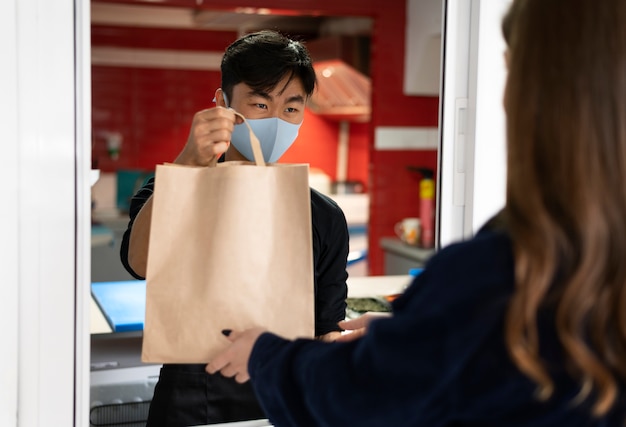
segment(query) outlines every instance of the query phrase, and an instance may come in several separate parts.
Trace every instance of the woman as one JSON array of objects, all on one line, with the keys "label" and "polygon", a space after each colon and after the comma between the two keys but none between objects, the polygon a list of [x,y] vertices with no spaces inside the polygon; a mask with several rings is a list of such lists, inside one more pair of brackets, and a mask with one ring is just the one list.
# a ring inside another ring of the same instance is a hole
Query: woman
[{"label": "woman", "polygon": [[504,100],[507,117],[508,162],[507,197],[505,209],[470,240],[441,249],[404,295],[393,302],[393,317],[371,321],[364,336],[331,344],[302,340],[291,342],[259,329],[230,333],[231,347],[207,366],[207,370],[251,382],[269,419],[277,426],[625,426],[626,420],[626,189],[626,2],[622,0],[515,0],[502,26],[509,46],[507,57],[509,72]]}]

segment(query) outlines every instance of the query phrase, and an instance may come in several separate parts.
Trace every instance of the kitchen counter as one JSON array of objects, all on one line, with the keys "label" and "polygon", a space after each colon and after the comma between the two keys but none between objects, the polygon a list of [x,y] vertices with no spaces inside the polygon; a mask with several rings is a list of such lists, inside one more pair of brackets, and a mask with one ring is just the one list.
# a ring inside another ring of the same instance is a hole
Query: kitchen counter
[{"label": "kitchen counter", "polygon": [[109,333],[114,332],[104,316],[102,311],[92,296],[91,298],[90,311],[90,330],[91,334],[98,334]]},{"label": "kitchen counter", "polygon": [[348,285],[348,298],[361,298],[374,297],[399,294],[403,292],[406,287],[411,283],[412,276],[408,275],[390,275],[386,276],[369,276],[349,278],[347,283]]},{"label": "kitchen counter", "polygon": [[[142,331],[143,327],[143,317],[145,310],[145,291],[142,291],[145,281],[134,280],[126,281],[92,284],[91,319],[90,329],[92,334],[99,334],[117,332]],[[411,275],[394,275],[390,276],[366,276],[349,278],[347,282],[349,298],[357,298],[374,297],[401,293],[411,281]]]},{"label": "kitchen counter", "polygon": [[407,274],[411,268],[422,268],[426,262],[435,252],[435,248],[422,248],[415,246],[408,245],[397,238],[387,237],[383,237],[380,241],[380,245],[384,252],[384,271],[386,275],[390,275]]},{"label": "kitchen counter", "polygon": [[[151,397],[159,372],[160,364],[146,364],[141,361],[143,318],[145,307],[145,281],[133,280],[114,282],[96,282],[92,284],[91,319],[91,394],[93,417],[106,416],[107,406],[112,400],[125,402],[131,401],[135,410],[139,400],[144,410]],[[348,297],[357,298],[377,297],[401,293],[411,281],[411,275],[398,275],[396,276],[375,276],[353,277],[348,279]],[[210,427],[273,427],[267,419],[215,424]]]}]

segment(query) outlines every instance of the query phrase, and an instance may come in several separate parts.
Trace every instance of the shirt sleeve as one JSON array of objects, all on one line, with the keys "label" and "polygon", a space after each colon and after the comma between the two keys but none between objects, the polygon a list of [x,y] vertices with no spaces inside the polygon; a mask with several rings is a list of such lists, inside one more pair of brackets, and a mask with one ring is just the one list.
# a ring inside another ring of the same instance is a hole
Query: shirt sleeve
[{"label": "shirt sleeve", "polygon": [[129,222],[121,243],[120,256],[121,261],[126,270],[134,277],[141,280],[146,279],[139,275],[133,270],[128,261],[130,233],[131,233],[133,224],[136,217],[143,206],[152,195],[154,190],[154,178],[150,178],[142,188],[131,198],[129,212]]},{"label": "shirt sleeve", "polygon": [[[288,341],[268,333],[262,335],[255,345],[249,364],[249,370],[255,391],[270,421],[278,426],[356,425],[361,426],[426,425],[433,427],[441,424],[432,423],[435,412],[449,411],[450,402],[446,392],[453,370],[449,369],[445,342],[442,338],[448,331],[448,320],[435,308],[429,312],[416,316],[419,320],[400,314],[392,318],[372,322],[366,336],[360,340],[344,343],[327,343],[309,340]],[[417,323],[425,322],[430,326],[415,327]]]},{"label": "shirt sleeve", "polygon": [[[516,404],[512,391],[519,385],[521,375],[511,364],[502,341],[502,324],[509,297],[513,289],[513,272],[510,247],[505,243],[486,250],[471,245],[460,251],[456,249],[435,255],[403,295],[394,301],[392,317],[372,321],[365,336],[355,341],[328,343],[310,340],[289,341],[268,333],[261,335],[253,348],[248,367],[253,387],[269,419],[277,426],[310,426],[333,425],[380,426],[419,425],[432,427],[452,425],[454,417],[465,416],[462,406],[484,411],[486,401],[495,408]],[[478,392],[483,382],[489,384],[478,397],[469,394]],[[524,394],[532,397],[532,387],[525,384]],[[503,388],[491,388],[495,384]]]},{"label": "shirt sleeve", "polygon": [[345,318],[346,309],[347,287],[346,283],[348,275],[346,270],[349,247],[349,236],[346,219],[340,207],[331,200],[321,198],[319,194],[312,193],[313,246],[314,258],[315,308],[315,335],[319,336],[329,332],[341,330],[337,323]]}]

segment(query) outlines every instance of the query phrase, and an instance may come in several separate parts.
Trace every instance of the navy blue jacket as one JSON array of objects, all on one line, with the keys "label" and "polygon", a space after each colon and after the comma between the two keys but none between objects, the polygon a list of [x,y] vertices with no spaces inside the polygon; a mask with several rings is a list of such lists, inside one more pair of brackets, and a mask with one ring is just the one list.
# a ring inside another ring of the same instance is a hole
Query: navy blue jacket
[{"label": "navy blue jacket", "polygon": [[571,403],[580,389],[565,371],[562,352],[553,327],[553,313],[547,310],[539,315],[541,353],[555,382],[556,392],[548,402],[540,402],[534,396],[537,386],[521,373],[510,360],[504,342],[504,320],[508,302],[514,290],[514,264],[511,241],[504,232],[485,228],[469,241],[452,245],[438,252],[403,295],[393,305],[394,316],[389,319],[373,321],[365,337],[354,342],[329,344],[307,340],[287,341],[269,333],[263,334],[254,346],[249,365],[253,387],[264,410],[275,426],[317,426],[399,427],[406,426],[436,427],[440,426],[529,427],[625,426],[624,383],[618,407],[608,417],[598,420],[590,417],[589,402],[576,406]]}]

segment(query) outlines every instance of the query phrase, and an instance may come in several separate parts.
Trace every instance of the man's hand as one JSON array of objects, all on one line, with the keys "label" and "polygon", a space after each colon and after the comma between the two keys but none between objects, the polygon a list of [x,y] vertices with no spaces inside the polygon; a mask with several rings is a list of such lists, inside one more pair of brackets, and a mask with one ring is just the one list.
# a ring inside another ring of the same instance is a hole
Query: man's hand
[{"label": "man's hand", "polygon": [[357,318],[339,322],[339,326],[346,331],[353,331],[347,334],[343,334],[335,340],[338,342],[345,342],[352,341],[361,337],[367,332],[367,328],[371,321],[375,319],[387,318],[391,316],[391,313],[377,312],[368,312]]},{"label": "man's hand", "polygon": [[215,107],[197,112],[194,116],[186,145],[173,163],[194,166],[214,166],[221,155],[229,148],[232,132],[235,124],[243,121],[236,116],[234,110],[221,107]]},{"label": "man's hand", "polygon": [[332,342],[334,341],[341,336],[341,332],[337,331],[333,331],[316,337],[316,339],[325,342]]}]

